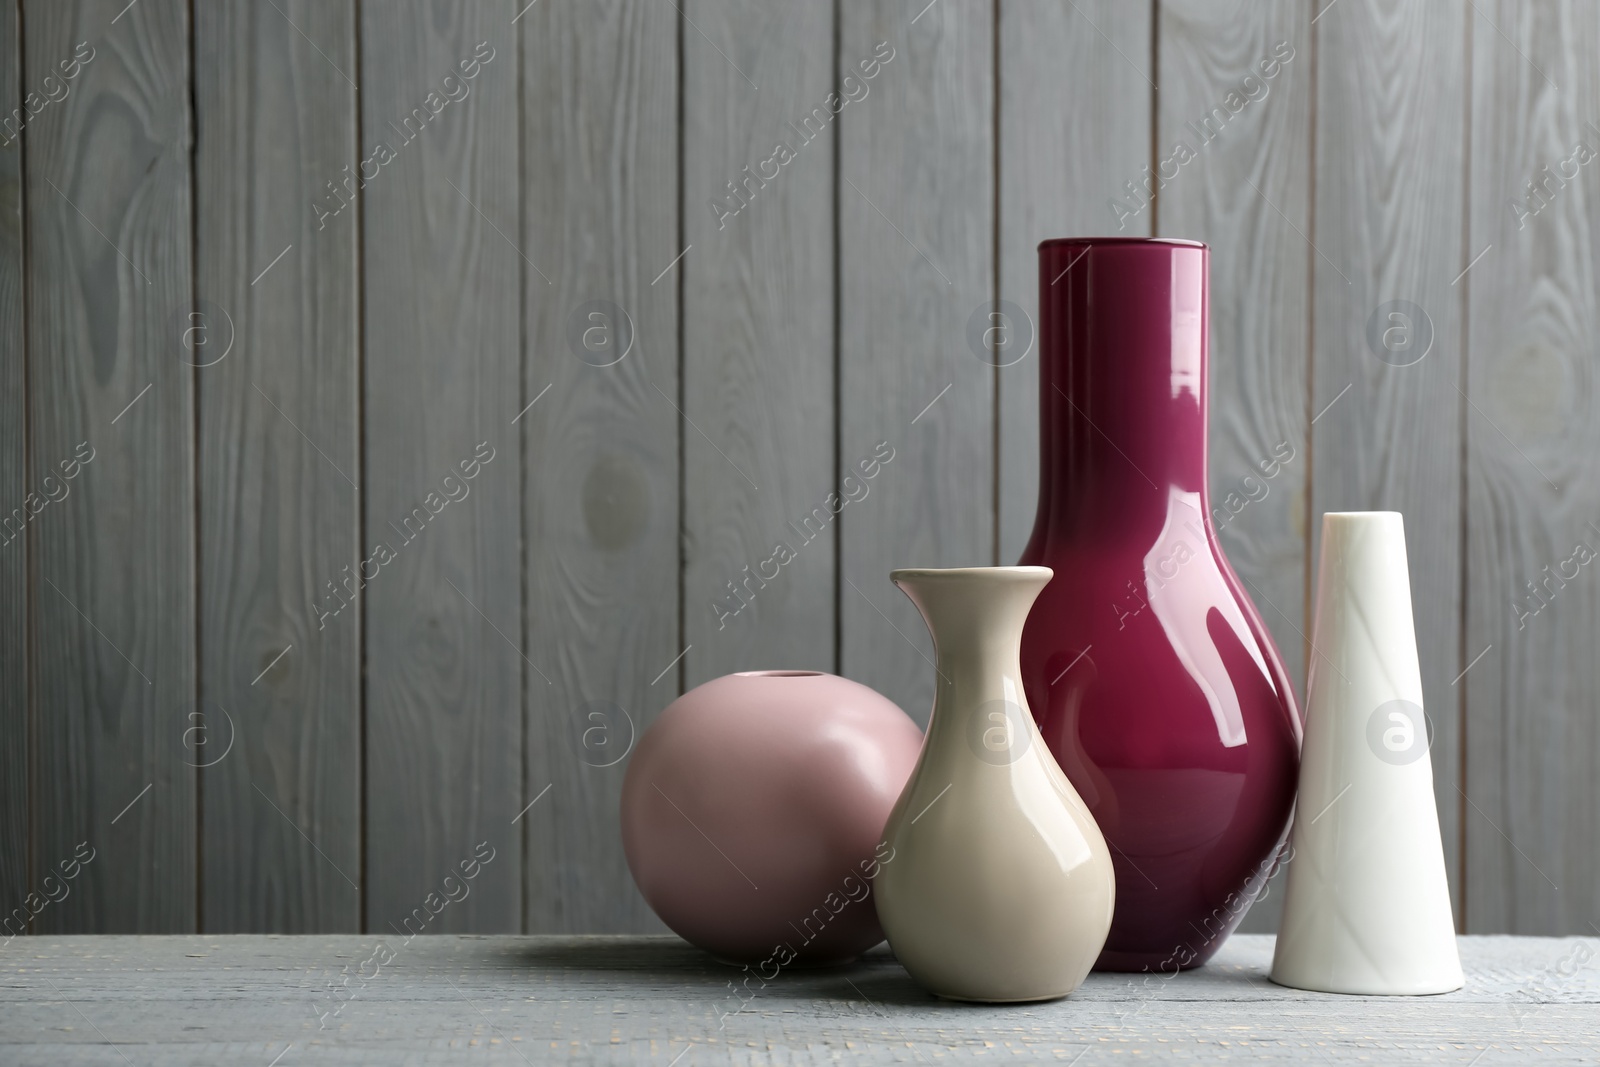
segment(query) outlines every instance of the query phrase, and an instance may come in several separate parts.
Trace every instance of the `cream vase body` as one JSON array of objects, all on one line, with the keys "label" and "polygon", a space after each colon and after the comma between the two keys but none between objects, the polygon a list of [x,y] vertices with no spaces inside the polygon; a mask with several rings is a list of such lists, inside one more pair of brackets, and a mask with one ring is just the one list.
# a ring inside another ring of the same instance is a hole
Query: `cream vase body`
[{"label": "cream vase body", "polygon": [[1393,512],[1326,513],[1323,522],[1303,751],[1282,919],[1271,975],[1273,982],[1306,990],[1365,995],[1437,994],[1459,989],[1463,984],[1436,808],[1401,514]]},{"label": "cream vase body", "polygon": [[1024,698],[1019,663],[1020,633],[1034,599],[1052,575],[1047,567],[1001,567],[942,570],[897,570],[890,576],[920,610],[935,641],[938,679],[933,714],[916,768],[890,816],[884,835],[889,851],[873,886],[881,924],[898,959],[914,979],[936,995],[953,999],[989,1002],[1049,1000],[1069,994],[1084,980],[1106,940],[1114,904],[1113,868],[1105,842],[1089,811],[1044,745]]}]

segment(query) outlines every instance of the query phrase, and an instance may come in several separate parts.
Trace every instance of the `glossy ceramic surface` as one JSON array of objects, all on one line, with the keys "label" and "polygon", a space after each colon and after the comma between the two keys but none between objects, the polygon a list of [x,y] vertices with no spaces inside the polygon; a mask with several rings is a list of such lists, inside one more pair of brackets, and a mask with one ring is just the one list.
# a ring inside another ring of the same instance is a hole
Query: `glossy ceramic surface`
[{"label": "glossy ceramic surface", "polygon": [[751,976],[763,983],[790,963],[832,963],[852,958],[883,939],[870,894],[886,820],[917,759],[923,734],[897,705],[866,686],[832,675],[799,670],[733,674],[702,684],[671,703],[642,737],[629,763],[622,792],[622,839],[630,870],[644,898],[667,925],[685,939],[725,960],[755,965]]},{"label": "glossy ceramic surface", "polygon": [[1308,690],[1306,734],[1283,916],[1271,976],[1274,982],[1308,990],[1365,995],[1436,994],[1461,988],[1463,981],[1437,814],[1401,515],[1393,512],[1331,513],[1324,516]]},{"label": "glossy ceramic surface", "polygon": [[1035,528],[1020,562],[1051,567],[1056,574],[1028,617],[1021,654],[1024,685],[1045,741],[1099,823],[1112,850],[1118,889],[1116,914],[1099,968],[1173,971],[1203,963],[1242,918],[1269,872],[1286,831],[1296,782],[1300,727],[1293,691],[1267,630],[1217,544],[1207,486],[1207,248],[1193,242],[1088,239],[1048,241],[1040,246],[1041,484]]},{"label": "glossy ceramic surface", "polygon": [[892,578],[917,605],[935,639],[937,679],[934,711],[921,755],[884,833],[889,848],[875,882],[879,916],[897,957],[914,979],[938,996],[1000,1003],[1050,999],[1067,995],[1083,981],[1103,945],[1111,919],[1115,883],[1108,849],[1088,810],[1045,749],[1021,691],[1018,647],[1027,610],[1050,577],[1048,569],[1019,567],[894,571]]}]

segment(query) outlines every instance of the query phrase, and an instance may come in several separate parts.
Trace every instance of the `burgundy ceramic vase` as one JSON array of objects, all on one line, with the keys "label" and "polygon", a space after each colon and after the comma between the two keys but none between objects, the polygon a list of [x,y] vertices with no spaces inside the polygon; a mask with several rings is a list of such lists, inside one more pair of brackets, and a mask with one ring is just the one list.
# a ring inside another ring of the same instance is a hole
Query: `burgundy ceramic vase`
[{"label": "burgundy ceramic vase", "polygon": [[1062,239],[1043,242],[1040,252],[1041,459],[1038,516],[1020,563],[1051,567],[1056,575],[1036,601],[1025,628],[1020,661],[1027,698],[1051,752],[1093,813],[1111,849],[1117,889],[1113,923],[1096,969],[1172,971],[1205,963],[1241,919],[1265,880],[1286,833],[1296,788],[1301,727],[1293,692],[1276,647],[1216,541],[1207,491],[1207,399],[1208,249],[1197,242],[1140,239]]},{"label": "burgundy ceramic vase", "polygon": [[626,859],[640,892],[659,917],[680,936],[726,961],[749,964],[767,981],[789,963],[824,964],[849,960],[883,940],[870,885],[889,852],[882,839],[887,820],[918,759],[923,733],[898,706],[865,685],[814,671],[755,671],[724,676],[695,687],[668,706],[642,737],[629,762],[621,795],[621,830]]}]

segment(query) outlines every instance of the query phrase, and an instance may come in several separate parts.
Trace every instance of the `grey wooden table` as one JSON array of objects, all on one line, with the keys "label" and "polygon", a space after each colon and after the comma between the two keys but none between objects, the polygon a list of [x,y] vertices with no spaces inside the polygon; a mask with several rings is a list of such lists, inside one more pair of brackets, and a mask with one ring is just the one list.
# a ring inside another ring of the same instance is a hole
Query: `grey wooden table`
[{"label": "grey wooden table", "polygon": [[667,1065],[994,1062],[1130,1063],[1155,1059],[1185,1062],[1322,1063],[1600,1063],[1600,940],[1468,936],[1460,941],[1468,984],[1454,995],[1410,999],[1316,995],[1277,987],[1267,980],[1272,938],[1237,935],[1209,966],[1174,978],[1095,974],[1070,1000],[1040,1005],[985,1007],[941,1003],[922,992],[883,948],[849,967],[783,973],[741,1004],[729,982],[743,976],[673,939],[657,937],[347,936],[93,936],[16,938],[0,950],[0,1064],[272,1064],[614,1063]]}]

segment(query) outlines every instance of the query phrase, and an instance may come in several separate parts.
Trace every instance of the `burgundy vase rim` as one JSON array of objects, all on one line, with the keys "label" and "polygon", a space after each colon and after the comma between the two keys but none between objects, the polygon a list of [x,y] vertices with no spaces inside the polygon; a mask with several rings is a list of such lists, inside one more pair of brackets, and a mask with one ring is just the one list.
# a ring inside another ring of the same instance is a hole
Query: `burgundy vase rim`
[{"label": "burgundy vase rim", "polygon": [[1206,243],[1189,239],[1158,237],[1059,237],[1046,239],[1039,243],[1038,250],[1043,251],[1046,247],[1071,246],[1125,245],[1132,246],[1157,246],[1208,249]]},{"label": "burgundy vase rim", "polygon": [[735,672],[735,677],[752,678],[794,678],[827,677],[827,672],[812,670],[791,670],[778,669],[774,670],[759,670]]}]

